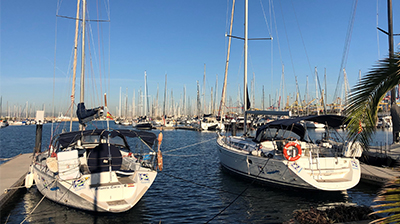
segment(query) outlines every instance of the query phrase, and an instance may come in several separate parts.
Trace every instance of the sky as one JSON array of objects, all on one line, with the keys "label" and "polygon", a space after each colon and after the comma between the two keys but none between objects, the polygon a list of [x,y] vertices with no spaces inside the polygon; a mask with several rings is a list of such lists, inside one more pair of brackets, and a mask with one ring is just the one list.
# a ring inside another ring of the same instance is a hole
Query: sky
[{"label": "sky", "polygon": [[[103,94],[107,92],[108,106],[113,113],[119,113],[120,95],[123,103],[139,105],[139,96],[145,92],[145,72],[147,76],[147,88],[150,103],[157,99],[161,108],[163,104],[166,79],[168,104],[180,104],[186,94],[185,102],[196,105],[198,81],[202,105],[204,96],[208,107],[212,97],[220,101],[229,39],[225,35],[229,31],[232,0],[204,0],[200,1],[182,0],[156,1],[88,0],[88,17],[90,21],[87,35],[86,58],[85,104],[89,107],[103,105]],[[290,104],[294,102],[296,91],[296,79],[301,100],[316,98],[315,70],[318,74],[319,84],[328,94],[328,103],[337,97],[343,97],[343,73],[340,68],[345,68],[350,88],[355,85],[359,77],[369,71],[377,61],[388,55],[388,37],[375,27],[387,30],[387,1],[377,0],[358,1],[355,9],[355,1],[345,0],[329,1],[283,0],[279,1],[249,0],[249,38],[273,37],[273,40],[249,40],[248,51],[248,87],[255,100],[253,107],[261,108],[263,99],[266,107],[282,98],[282,105],[289,99]],[[12,1],[0,0],[0,92],[2,100],[2,114],[19,107],[20,113],[28,105],[29,111],[45,108],[47,112],[54,106],[56,113],[68,114],[70,104],[75,24],[75,20],[62,17],[76,17],[76,1],[64,1],[48,0],[34,1],[28,0]],[[227,99],[235,103],[243,94],[243,40],[232,39],[227,85]],[[244,0],[236,0],[232,36],[244,37]],[[400,19],[396,11],[400,8],[400,2],[393,0],[393,21],[394,33],[400,33]],[[79,42],[77,76],[79,82],[80,70],[81,46]],[[400,37],[394,39],[395,48],[398,52]],[[75,103],[79,103],[79,86],[78,82]]]}]

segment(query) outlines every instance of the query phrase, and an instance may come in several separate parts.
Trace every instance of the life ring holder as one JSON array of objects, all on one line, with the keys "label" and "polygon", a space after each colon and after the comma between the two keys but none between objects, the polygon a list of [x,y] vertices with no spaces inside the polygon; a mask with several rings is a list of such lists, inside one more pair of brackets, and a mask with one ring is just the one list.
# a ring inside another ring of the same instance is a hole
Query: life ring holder
[{"label": "life ring holder", "polygon": [[[301,157],[302,151],[300,144],[299,144],[296,142],[289,142],[284,146],[283,151],[284,157],[289,161],[295,161],[299,159]],[[298,151],[297,155],[294,157],[289,156],[287,150],[288,152],[288,148],[293,146],[296,147]]]}]

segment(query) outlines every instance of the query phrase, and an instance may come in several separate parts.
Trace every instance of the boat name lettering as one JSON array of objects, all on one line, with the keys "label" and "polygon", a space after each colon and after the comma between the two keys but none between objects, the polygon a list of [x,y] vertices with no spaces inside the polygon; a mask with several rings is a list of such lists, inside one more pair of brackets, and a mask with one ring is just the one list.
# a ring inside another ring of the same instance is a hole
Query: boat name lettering
[{"label": "boat name lettering", "polygon": [[112,185],[114,186],[108,186],[100,187],[96,188],[99,190],[105,190],[114,189],[121,188],[121,185]]}]

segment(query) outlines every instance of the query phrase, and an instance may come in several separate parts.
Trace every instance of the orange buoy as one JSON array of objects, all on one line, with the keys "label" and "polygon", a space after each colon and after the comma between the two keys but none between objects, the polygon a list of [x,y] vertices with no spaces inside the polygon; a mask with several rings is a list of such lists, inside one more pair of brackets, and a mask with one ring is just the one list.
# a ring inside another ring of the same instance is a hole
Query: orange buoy
[{"label": "orange buoy", "polygon": [[[284,146],[283,153],[285,157],[288,161],[294,161],[298,160],[301,156],[302,152],[301,147],[298,143],[294,142],[290,142],[288,143]],[[289,147],[293,147],[292,146],[296,147],[298,151],[297,155],[294,157],[289,156],[287,151]]]}]

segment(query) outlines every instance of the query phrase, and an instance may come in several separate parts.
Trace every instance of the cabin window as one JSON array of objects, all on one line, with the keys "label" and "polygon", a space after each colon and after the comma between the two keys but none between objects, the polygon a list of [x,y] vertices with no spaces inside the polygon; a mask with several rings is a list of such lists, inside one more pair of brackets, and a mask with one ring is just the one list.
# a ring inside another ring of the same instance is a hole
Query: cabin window
[{"label": "cabin window", "polygon": [[100,142],[99,137],[98,135],[89,135],[87,136],[83,136],[82,141],[82,143],[87,143],[85,144],[92,143],[98,143]]}]

